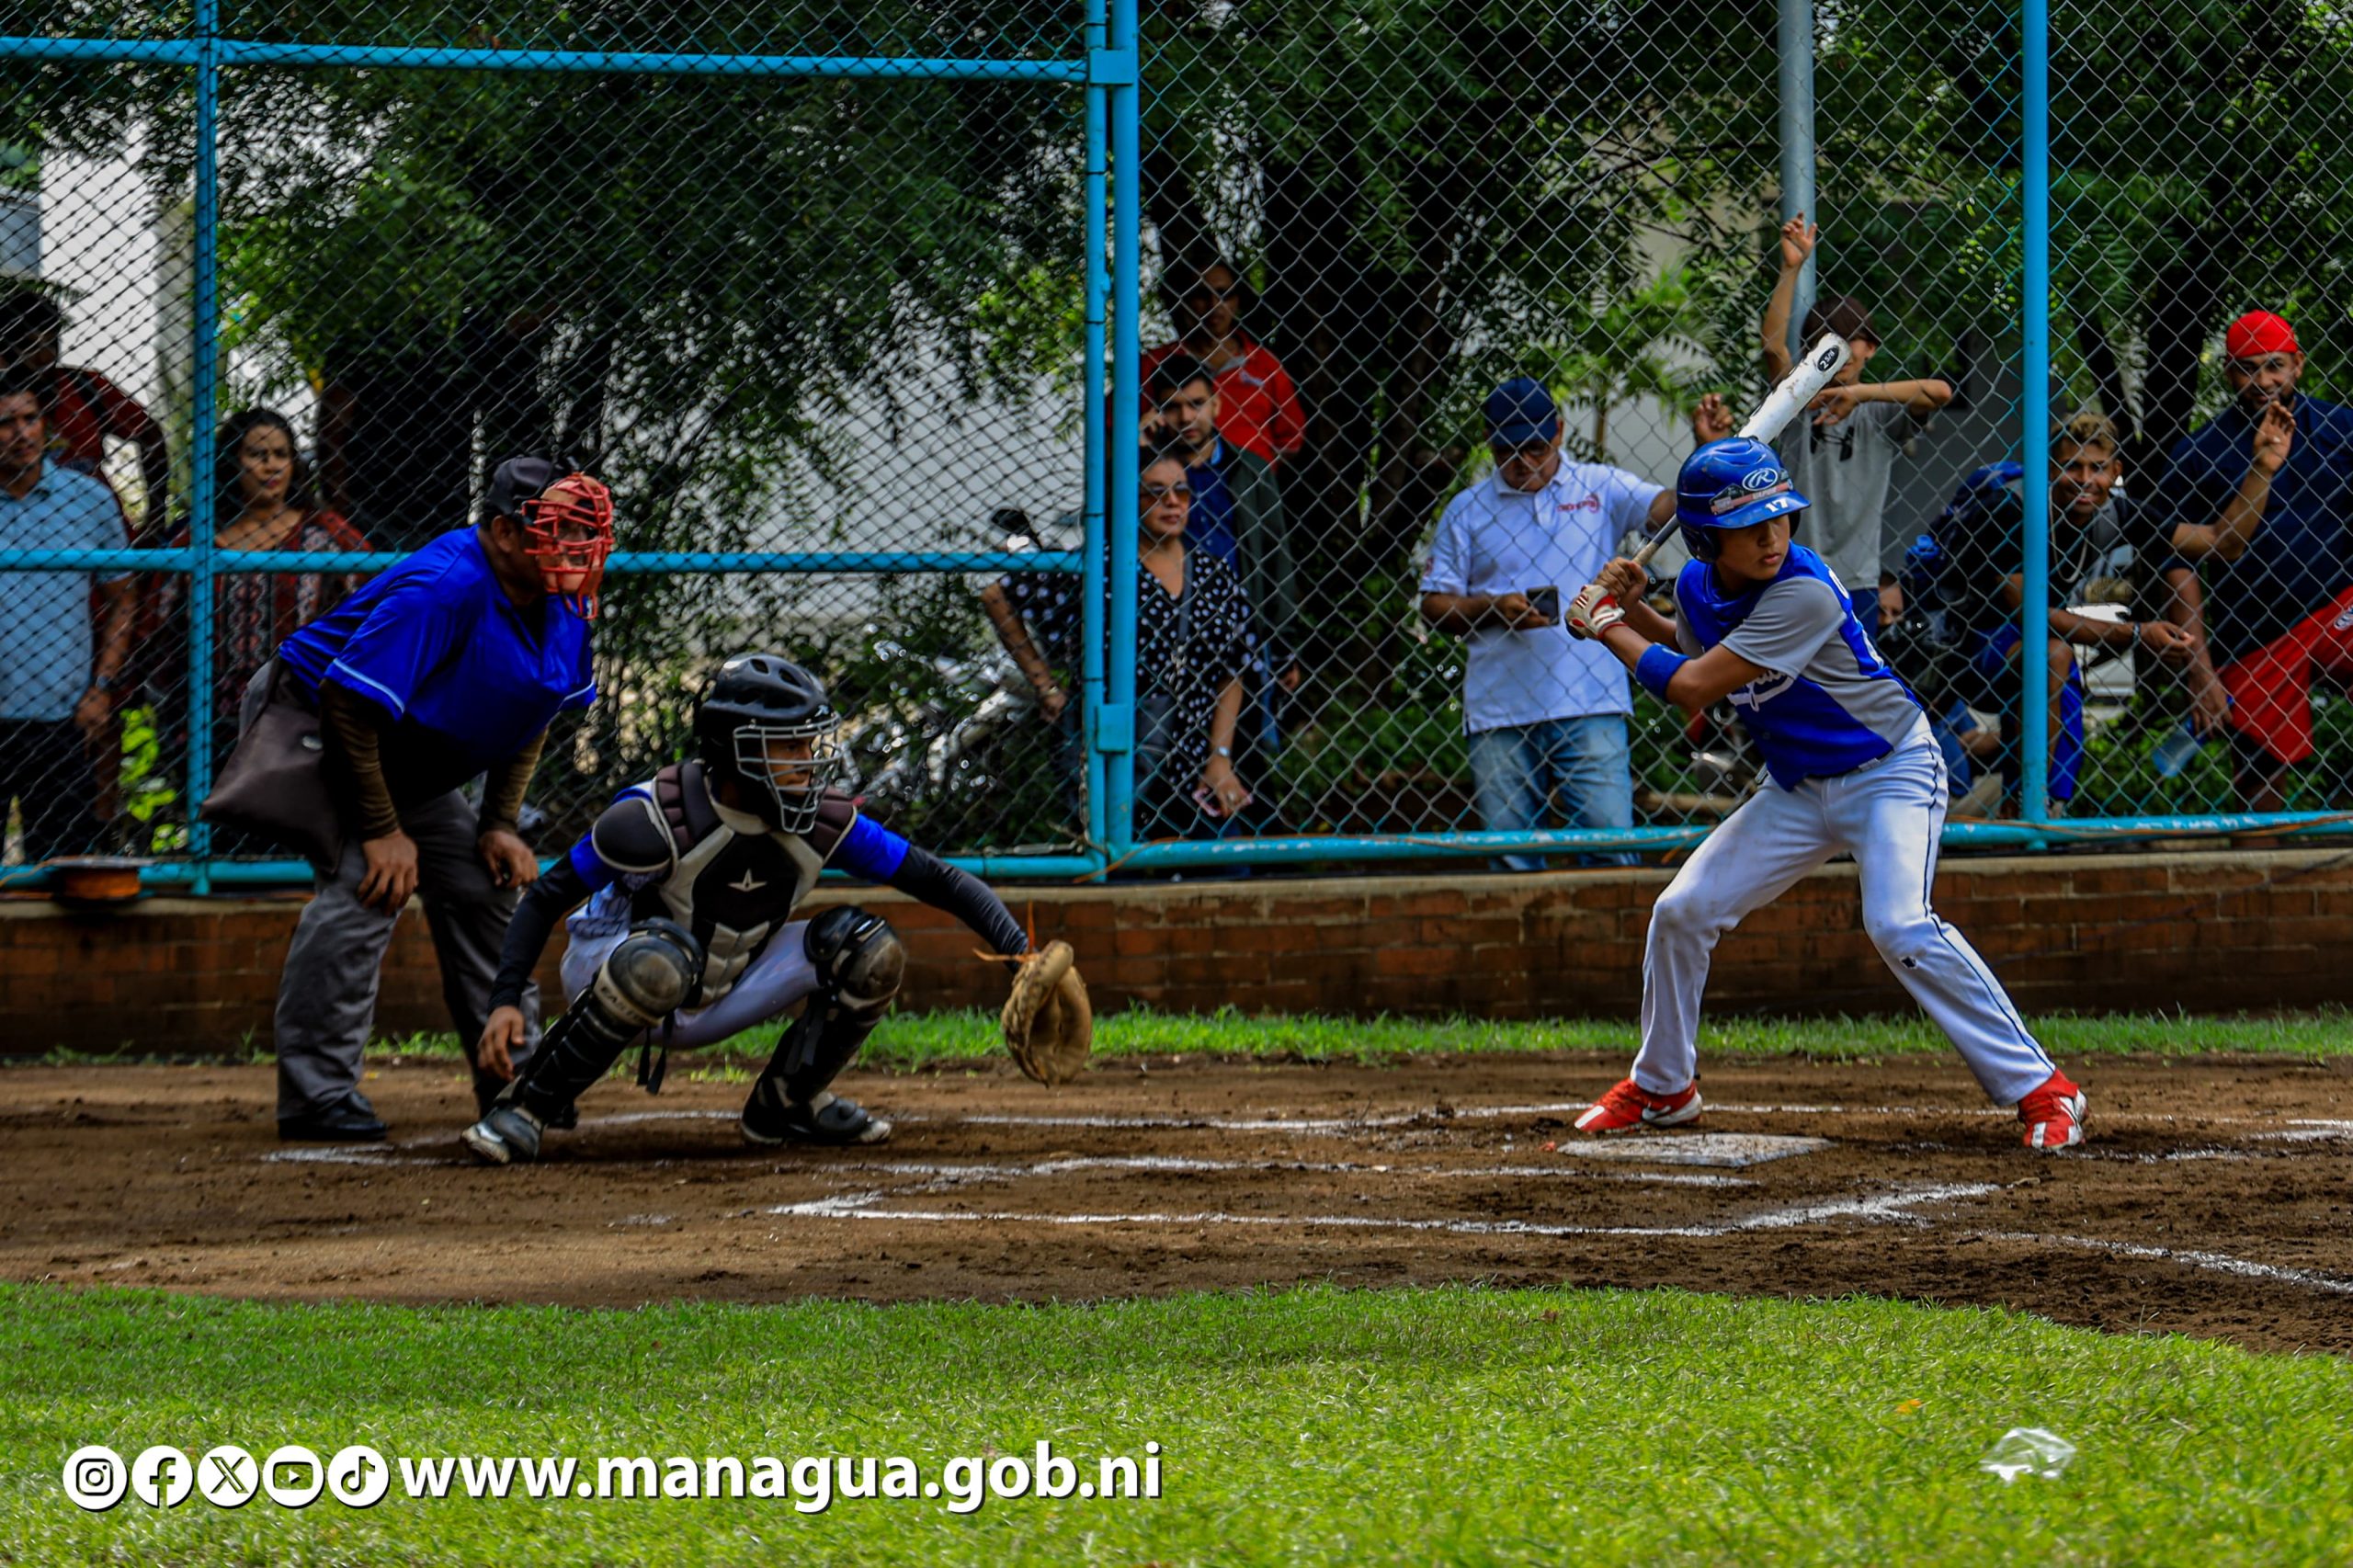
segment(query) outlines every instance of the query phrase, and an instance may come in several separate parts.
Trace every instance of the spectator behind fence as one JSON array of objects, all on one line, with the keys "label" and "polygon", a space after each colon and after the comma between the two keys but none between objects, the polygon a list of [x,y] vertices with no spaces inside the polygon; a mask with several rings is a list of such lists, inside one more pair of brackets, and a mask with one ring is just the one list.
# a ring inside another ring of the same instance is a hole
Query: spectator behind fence
[{"label": "spectator behind fence", "polygon": [[1139,372],[1146,387],[1162,362],[1180,353],[1203,362],[1212,370],[1219,397],[1218,431],[1228,443],[1276,465],[1300,449],[1304,440],[1304,415],[1291,380],[1275,356],[1242,327],[1245,289],[1235,268],[1222,259],[1196,268],[1172,270],[1169,293],[1179,338],[1144,352]]},{"label": "spectator behind fence", "polygon": [[[2122,548],[2146,570],[2176,586],[2194,574],[2172,551],[2169,529],[2157,509],[2120,492],[2120,439],[2111,421],[2090,413],[2073,415],[2053,437],[2051,451],[2048,627],[2050,797],[2058,803],[2073,800],[2083,756],[2085,685],[2074,649],[2137,650],[2188,671],[2199,687],[2214,679],[2200,638],[2189,625],[2194,599],[2175,593],[2169,618],[2132,623],[2082,615],[2067,607],[2086,602],[2086,591]],[[2006,771],[2015,788],[2021,689],[2025,506],[2022,471],[2014,463],[1972,474],[1931,531],[1943,561],[1935,597],[1943,601],[1961,663],[1955,690],[1964,702],[2004,715]]]},{"label": "spectator behind fence", "polygon": [[[126,570],[0,573],[0,837],[13,799],[22,818],[21,858],[31,863],[93,848],[102,826],[93,753],[112,742],[115,704],[132,631],[134,588]],[[41,381],[19,368],[0,372],[0,551],[125,549],[129,544],[118,499],[101,481],[61,466],[51,458]]]},{"label": "spectator behind fence", "polygon": [[23,290],[0,302],[0,369],[21,369],[34,376],[48,412],[51,452],[58,466],[104,481],[105,445],[108,437],[131,441],[138,450],[142,483],[142,534],[151,539],[166,519],[170,466],[167,437],[163,427],[140,403],[96,370],[63,363],[63,312],[52,299],[36,292]]},{"label": "spectator behind fence", "polygon": [[[1182,454],[1172,447],[1154,447],[1141,453],[1137,632],[1134,826],[1139,839],[1222,836],[1254,800],[1234,766],[1234,741],[1244,696],[1250,624],[1246,597],[1233,569],[1205,549],[1188,547],[1187,533],[1194,496]],[[1038,694],[1041,713],[1050,722],[1063,722],[1070,701],[1047,652],[1066,637],[1075,659],[1076,603],[1070,589],[1038,574],[1022,574],[983,589],[983,604],[1001,640]]]},{"label": "spectator behind fence", "polygon": [[[504,936],[521,888],[537,879],[537,859],[517,831],[518,816],[551,722],[560,711],[594,702],[590,623],[613,528],[610,494],[599,481],[527,456],[499,464],[480,526],[448,531],[287,640],[245,699],[249,714],[259,710],[258,694],[280,677],[320,710],[330,790],[349,831],[338,864],[315,867],[315,894],[297,923],[281,979],[276,1015],[280,1138],[341,1141],[381,1138],[386,1131],[358,1085],[383,958],[406,900],[421,888],[454,1026],[470,1053],[483,1034]],[[475,1062],[474,1089],[483,1110],[506,1081]],[[486,772],[479,808],[459,788]],[[537,1043],[537,995],[523,1000]]]},{"label": "spectator behind fence", "polygon": [[[1828,332],[1847,340],[1852,357],[1815,401],[1809,418],[1792,426],[1777,442],[1792,485],[1811,499],[1802,539],[1832,567],[1865,626],[1880,626],[1885,539],[1884,516],[1895,458],[1954,395],[1950,384],[1938,378],[1866,384],[1862,373],[1882,346],[1868,309],[1852,298],[1836,297],[1816,303],[1806,314],[1802,336],[1808,345]],[[1760,328],[1767,369],[1776,381],[1792,368],[1788,327],[1797,279],[1820,234],[1801,212],[1780,230],[1780,269]],[[1900,601],[1890,595],[1887,608],[1900,610]]]},{"label": "spectator behind fence", "polygon": [[[1085,816],[1086,755],[1081,712],[1072,695],[1082,667],[1082,578],[1074,573],[1015,572],[980,589],[983,606],[1000,642],[1037,699],[1040,718],[1052,732],[1051,756],[1063,797],[1074,820]],[[1006,549],[1047,549],[1027,514],[1017,508],[1001,508],[991,515],[991,530],[1003,536]]]},{"label": "spectator behind fence", "polygon": [[[367,552],[368,542],[339,514],[317,506],[310,468],[297,449],[292,424],[275,410],[253,407],[230,417],[218,431],[214,466],[216,547],[225,551]],[[213,756],[216,765],[235,741],[244,691],[282,642],[301,628],[334,608],[361,580],[356,574],[312,571],[297,573],[221,573],[213,584]],[[178,678],[166,682],[165,700],[185,703],[188,575],[164,573],[157,575],[140,638]],[[193,537],[185,523],[168,540],[170,548],[187,548]]]},{"label": "spectator behind fence", "polygon": [[[1618,660],[1597,643],[1574,640],[1560,623],[1554,597],[1540,609],[1535,596],[1570,597],[1597,576],[1629,530],[1651,532],[1675,516],[1675,491],[1611,467],[1563,460],[1561,413],[1548,390],[1531,378],[1503,382],[1486,400],[1483,415],[1495,471],[1455,495],[1441,516],[1428,568],[1421,583],[1421,613],[1433,626],[1468,637],[1463,703],[1470,759],[1481,817],[1488,831],[1520,831],[1542,827],[1556,798],[1570,825],[1624,830],[1633,825],[1627,675]],[[1712,395],[1692,415],[1694,433],[1701,442],[1730,435],[1730,420]],[[1509,853],[1497,863],[1513,871],[1546,869],[1541,856]],[[1631,855],[1583,855],[1582,864],[1632,864]]]},{"label": "spectator behind fence", "polygon": [[2292,326],[2279,315],[2256,310],[2234,320],[2225,333],[2225,373],[2235,400],[2208,425],[2174,446],[2169,476],[2157,493],[2175,524],[2171,544],[2183,558],[2199,562],[2207,577],[2203,624],[2227,700],[2238,793],[2248,811],[2278,811],[2284,804],[2289,771],[2314,755],[2310,692],[2315,676],[2353,679],[2353,410],[2300,392],[2304,358]]},{"label": "spectator behind fence", "polygon": [[1278,743],[1277,692],[1296,692],[1304,676],[1296,654],[1300,644],[1298,575],[1275,472],[1266,460],[1224,440],[1216,428],[1220,398],[1207,367],[1188,355],[1175,355],[1160,363],[1148,386],[1164,436],[1187,463],[1193,497],[1188,543],[1216,555],[1236,570],[1250,608],[1252,626],[1251,691],[1245,695],[1257,715],[1245,735],[1263,748],[1260,760],[1270,762]]}]

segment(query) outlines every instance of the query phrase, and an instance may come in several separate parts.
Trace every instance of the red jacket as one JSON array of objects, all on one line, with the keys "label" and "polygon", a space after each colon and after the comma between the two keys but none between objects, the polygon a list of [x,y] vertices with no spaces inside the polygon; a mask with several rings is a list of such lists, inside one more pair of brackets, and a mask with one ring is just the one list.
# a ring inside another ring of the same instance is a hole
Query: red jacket
[{"label": "red jacket", "polygon": [[[1216,372],[1215,382],[1220,400],[1219,434],[1227,442],[1273,463],[1298,451],[1304,442],[1303,415],[1293,383],[1274,354],[1245,335],[1244,358]],[[1170,342],[1145,351],[1140,362],[1140,383],[1147,386],[1157,365],[1186,349],[1181,342]]]},{"label": "red jacket", "polygon": [[60,465],[101,478],[106,437],[136,439],[155,423],[143,406],[97,371],[79,368],[63,368],[56,371],[49,418],[51,454]]}]

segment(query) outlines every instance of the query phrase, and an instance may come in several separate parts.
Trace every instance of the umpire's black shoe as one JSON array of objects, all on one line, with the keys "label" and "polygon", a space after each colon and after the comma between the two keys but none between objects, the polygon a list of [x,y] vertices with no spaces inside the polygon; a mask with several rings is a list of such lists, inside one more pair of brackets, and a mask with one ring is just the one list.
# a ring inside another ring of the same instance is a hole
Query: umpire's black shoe
[{"label": "umpire's black shoe", "polygon": [[387,1126],[356,1093],[332,1105],[278,1121],[278,1136],[282,1142],[351,1142],[382,1141],[387,1135]]},{"label": "umpire's black shoe", "polygon": [[823,1090],[810,1101],[788,1100],[776,1080],[765,1077],[757,1082],[744,1108],[740,1125],[746,1142],[767,1147],[790,1142],[840,1146],[881,1143],[889,1138],[892,1124],[870,1113],[854,1101]]}]

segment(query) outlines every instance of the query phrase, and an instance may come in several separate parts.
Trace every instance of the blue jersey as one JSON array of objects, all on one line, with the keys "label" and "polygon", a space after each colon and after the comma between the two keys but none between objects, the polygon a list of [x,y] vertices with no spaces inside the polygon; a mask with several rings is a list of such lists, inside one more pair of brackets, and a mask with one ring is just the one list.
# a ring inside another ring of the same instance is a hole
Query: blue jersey
[{"label": "blue jersey", "polygon": [[1775,783],[1789,790],[1808,778],[1840,775],[1885,756],[1922,721],[1918,702],[1878,652],[1832,572],[1812,549],[1793,543],[1775,581],[1733,596],[1722,591],[1712,565],[1694,560],[1676,580],[1678,638],[1687,655],[1696,656],[1720,644],[1768,674],[1731,694],[1731,700],[1756,742]]},{"label": "blue jersey", "polygon": [[384,709],[396,722],[398,750],[418,744],[446,756],[452,779],[461,779],[507,757],[546,728],[562,709],[588,706],[596,697],[588,623],[552,597],[517,607],[500,586],[472,528],[449,530],[350,594],[335,609],[296,631],[278,650],[278,658],[309,694],[328,679]]}]

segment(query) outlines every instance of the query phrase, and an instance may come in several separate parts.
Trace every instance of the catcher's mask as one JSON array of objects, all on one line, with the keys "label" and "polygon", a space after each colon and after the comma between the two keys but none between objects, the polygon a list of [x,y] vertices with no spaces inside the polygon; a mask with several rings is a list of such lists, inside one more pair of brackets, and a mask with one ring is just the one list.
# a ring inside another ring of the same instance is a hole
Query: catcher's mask
[{"label": "catcher's mask", "polygon": [[581,470],[564,471],[543,458],[516,457],[500,463],[492,480],[488,506],[491,515],[513,517],[525,532],[525,551],[538,562],[546,589],[584,619],[596,619],[606,562],[614,547],[613,507],[608,487]]},{"label": "catcher's mask", "polygon": [[842,776],[846,760],[837,743],[838,720],[822,684],[813,673],[776,653],[752,651],[729,657],[697,706],[694,727],[699,755],[708,773],[737,778],[761,816],[790,833],[805,833],[814,824],[823,792]]}]

